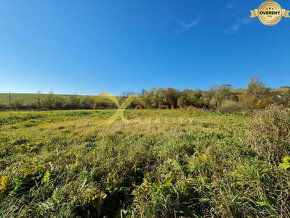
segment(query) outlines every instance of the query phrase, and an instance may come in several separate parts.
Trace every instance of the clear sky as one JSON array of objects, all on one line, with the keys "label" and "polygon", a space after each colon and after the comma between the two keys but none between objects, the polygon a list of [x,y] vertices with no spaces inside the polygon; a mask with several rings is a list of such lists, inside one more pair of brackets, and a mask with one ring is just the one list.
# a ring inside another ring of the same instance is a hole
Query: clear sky
[{"label": "clear sky", "polygon": [[[283,18],[278,25],[270,27],[261,24],[257,18],[249,18],[251,10],[256,9],[262,1],[256,1],[250,0],[238,1],[231,0],[227,1],[183,0],[0,0],[0,92],[49,92],[69,94],[89,94],[94,95],[103,92],[111,92],[118,95],[123,91],[139,91],[143,88],[148,89],[154,87],[195,88],[208,89],[212,84],[230,83],[235,88],[242,88],[246,86],[252,74],[258,76],[269,87],[276,88],[285,85],[290,85],[290,18]],[[290,0],[281,0],[277,2],[285,9],[290,9]]]}]

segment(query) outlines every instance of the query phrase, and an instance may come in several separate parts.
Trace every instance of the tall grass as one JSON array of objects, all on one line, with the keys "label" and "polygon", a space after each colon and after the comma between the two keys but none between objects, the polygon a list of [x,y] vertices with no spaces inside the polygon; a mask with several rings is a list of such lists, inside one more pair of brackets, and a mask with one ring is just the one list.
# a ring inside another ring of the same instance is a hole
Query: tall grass
[{"label": "tall grass", "polygon": [[250,142],[251,147],[259,154],[265,157],[271,161],[275,161],[279,162],[284,157],[290,155],[290,109],[275,105],[269,105],[265,110],[259,111],[255,114],[253,121],[253,128],[250,132],[249,136]]},{"label": "tall grass", "polygon": [[[181,116],[185,118],[193,118],[194,122],[172,123],[153,123],[139,122],[126,125],[119,120],[110,125],[102,125],[94,120],[91,113],[69,112],[20,112],[8,114],[0,114],[2,121],[0,128],[0,213],[2,217],[20,216],[31,217],[53,216],[58,217],[195,217],[205,216],[226,217],[262,217],[266,216],[287,217],[289,213],[289,172],[287,167],[278,165],[262,157],[255,147],[248,146],[248,142],[245,138],[247,130],[251,128],[253,120],[251,116],[238,114],[226,114],[206,112],[175,114],[168,112],[160,113],[136,114],[128,109],[125,116],[129,119],[148,117],[152,118],[159,117],[168,118]],[[106,117],[112,111],[99,111],[100,116]],[[34,122],[36,125],[26,125],[25,122]]]}]

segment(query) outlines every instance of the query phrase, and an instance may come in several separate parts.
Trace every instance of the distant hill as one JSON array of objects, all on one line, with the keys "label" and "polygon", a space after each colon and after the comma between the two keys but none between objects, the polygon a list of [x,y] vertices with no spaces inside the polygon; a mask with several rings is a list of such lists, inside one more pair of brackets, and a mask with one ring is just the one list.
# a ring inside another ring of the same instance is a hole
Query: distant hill
[{"label": "distant hill", "polygon": [[[35,102],[35,98],[37,94],[29,93],[10,93],[11,102],[12,102],[17,99],[22,99],[24,104],[30,104],[34,102]],[[0,104],[9,104],[9,93],[0,93]],[[80,95],[70,95],[54,94],[57,96],[64,99],[69,99],[73,96],[75,96],[81,98],[84,96]],[[40,94],[44,96],[47,95],[49,94]]]}]

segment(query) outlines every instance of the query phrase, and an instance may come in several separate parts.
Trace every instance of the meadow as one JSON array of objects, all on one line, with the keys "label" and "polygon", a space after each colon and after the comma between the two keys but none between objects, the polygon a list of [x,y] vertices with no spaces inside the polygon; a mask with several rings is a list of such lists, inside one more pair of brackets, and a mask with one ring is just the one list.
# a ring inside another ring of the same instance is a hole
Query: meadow
[{"label": "meadow", "polygon": [[[251,141],[260,116],[245,114],[225,114],[217,112],[199,111],[195,113],[185,111],[181,113],[153,110],[149,113],[137,113],[133,110],[125,110],[125,117],[133,122],[126,124],[120,120],[108,125],[96,121],[91,110],[78,110],[74,111],[50,111],[0,112],[0,211],[1,217],[41,217],[45,216],[64,217],[205,217],[287,217],[290,213],[289,203],[290,195],[289,157],[282,153],[278,158],[272,157],[273,149],[261,153],[261,142]],[[286,155],[289,151],[289,111],[271,123],[287,137],[277,139],[278,146],[286,144]],[[104,118],[114,114],[113,110],[98,110],[98,115]],[[161,122],[156,122],[157,117]],[[284,122],[279,126],[279,121]]]}]

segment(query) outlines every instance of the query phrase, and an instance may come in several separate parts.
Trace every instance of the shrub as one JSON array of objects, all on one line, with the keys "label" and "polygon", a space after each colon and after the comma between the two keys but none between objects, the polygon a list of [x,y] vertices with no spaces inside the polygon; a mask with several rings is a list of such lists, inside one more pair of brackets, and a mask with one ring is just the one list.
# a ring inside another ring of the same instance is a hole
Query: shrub
[{"label": "shrub", "polygon": [[22,109],[24,105],[23,104],[23,99],[19,98],[15,99],[11,104],[11,107],[14,109]]},{"label": "shrub", "polygon": [[257,112],[253,120],[253,127],[249,134],[249,138],[252,148],[259,154],[265,156],[272,161],[281,161],[282,158],[289,155],[290,146],[290,132],[289,134],[290,126],[290,108],[284,108],[281,106],[274,105],[266,106],[265,110]]},{"label": "shrub", "polygon": [[265,108],[269,105],[274,103],[273,99],[270,97],[263,97],[263,98],[253,95],[245,95],[244,97],[243,95],[242,106],[245,110],[263,109]]},{"label": "shrub", "polygon": [[290,88],[287,88],[289,89],[283,91],[281,94],[281,96],[278,96],[278,102],[279,104],[283,104],[284,106],[288,106],[289,108],[290,104]]},{"label": "shrub", "polygon": [[229,98],[231,101],[235,101],[238,102],[239,100],[239,96],[231,94]]}]

